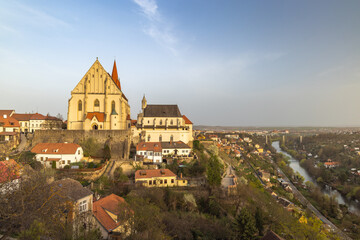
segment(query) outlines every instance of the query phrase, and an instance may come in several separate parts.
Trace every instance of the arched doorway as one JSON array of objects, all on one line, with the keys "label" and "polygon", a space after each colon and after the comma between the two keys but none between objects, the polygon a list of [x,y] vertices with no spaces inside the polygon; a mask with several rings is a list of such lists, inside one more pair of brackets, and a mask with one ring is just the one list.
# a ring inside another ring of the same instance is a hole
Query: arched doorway
[{"label": "arched doorway", "polygon": [[98,125],[97,124],[93,124],[92,129],[94,130],[98,130]]}]

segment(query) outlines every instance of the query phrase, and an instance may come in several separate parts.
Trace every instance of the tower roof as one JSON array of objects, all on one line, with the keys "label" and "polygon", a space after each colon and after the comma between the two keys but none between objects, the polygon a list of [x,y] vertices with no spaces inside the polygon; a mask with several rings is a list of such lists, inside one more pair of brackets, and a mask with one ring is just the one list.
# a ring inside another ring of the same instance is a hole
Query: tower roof
[{"label": "tower roof", "polygon": [[114,59],[114,63],[112,72],[112,76],[111,76],[113,80],[119,88],[121,91],[121,87],[120,82],[118,76],[116,62]]}]

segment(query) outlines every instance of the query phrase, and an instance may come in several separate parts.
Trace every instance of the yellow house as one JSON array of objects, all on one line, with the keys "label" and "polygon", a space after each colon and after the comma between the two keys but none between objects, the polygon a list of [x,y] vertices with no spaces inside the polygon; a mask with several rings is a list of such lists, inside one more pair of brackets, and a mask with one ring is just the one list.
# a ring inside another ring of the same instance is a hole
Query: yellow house
[{"label": "yellow house", "polygon": [[150,170],[137,170],[135,173],[135,182],[141,182],[143,186],[150,187],[166,187],[183,186],[187,186],[188,182],[184,179],[177,179],[177,176],[173,172],[168,169],[154,169]]},{"label": "yellow house", "polygon": [[262,148],[258,148],[257,150],[259,153],[263,153],[263,149]]}]

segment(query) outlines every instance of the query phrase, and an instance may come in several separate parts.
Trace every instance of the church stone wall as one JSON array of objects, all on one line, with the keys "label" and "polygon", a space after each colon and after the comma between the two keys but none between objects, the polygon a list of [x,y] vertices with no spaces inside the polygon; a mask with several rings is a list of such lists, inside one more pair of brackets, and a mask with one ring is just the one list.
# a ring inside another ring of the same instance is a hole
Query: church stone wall
[{"label": "church stone wall", "polygon": [[32,141],[31,147],[33,147],[37,144],[43,142],[55,143],[64,142],[75,143],[79,144],[83,141],[89,138],[93,138],[97,140],[102,146],[106,143],[110,146],[112,158],[115,159],[128,159],[130,150],[131,138],[131,130],[103,130],[99,131],[95,130],[37,130],[34,134]]}]

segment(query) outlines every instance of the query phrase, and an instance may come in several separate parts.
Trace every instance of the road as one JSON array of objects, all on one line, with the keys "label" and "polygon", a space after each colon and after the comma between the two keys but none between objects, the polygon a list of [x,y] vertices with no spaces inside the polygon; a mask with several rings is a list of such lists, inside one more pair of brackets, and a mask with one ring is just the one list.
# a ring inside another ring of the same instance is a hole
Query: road
[{"label": "road", "polygon": [[227,188],[228,186],[235,185],[233,178],[234,174],[233,171],[234,171],[231,166],[232,165],[228,165],[227,169],[226,170],[225,176],[222,179],[221,183],[222,187]]},{"label": "road", "polygon": [[292,192],[297,199],[305,206],[310,210],[324,223],[330,226],[332,230],[338,234],[338,235],[344,239],[349,240],[351,240],[351,238],[349,237],[338,228],[329,220],[323,215],[306,199],[298,190],[292,183],[288,178],[282,171],[278,166],[276,166],[278,171],[283,177],[284,180],[288,182],[290,187],[291,187]]}]

